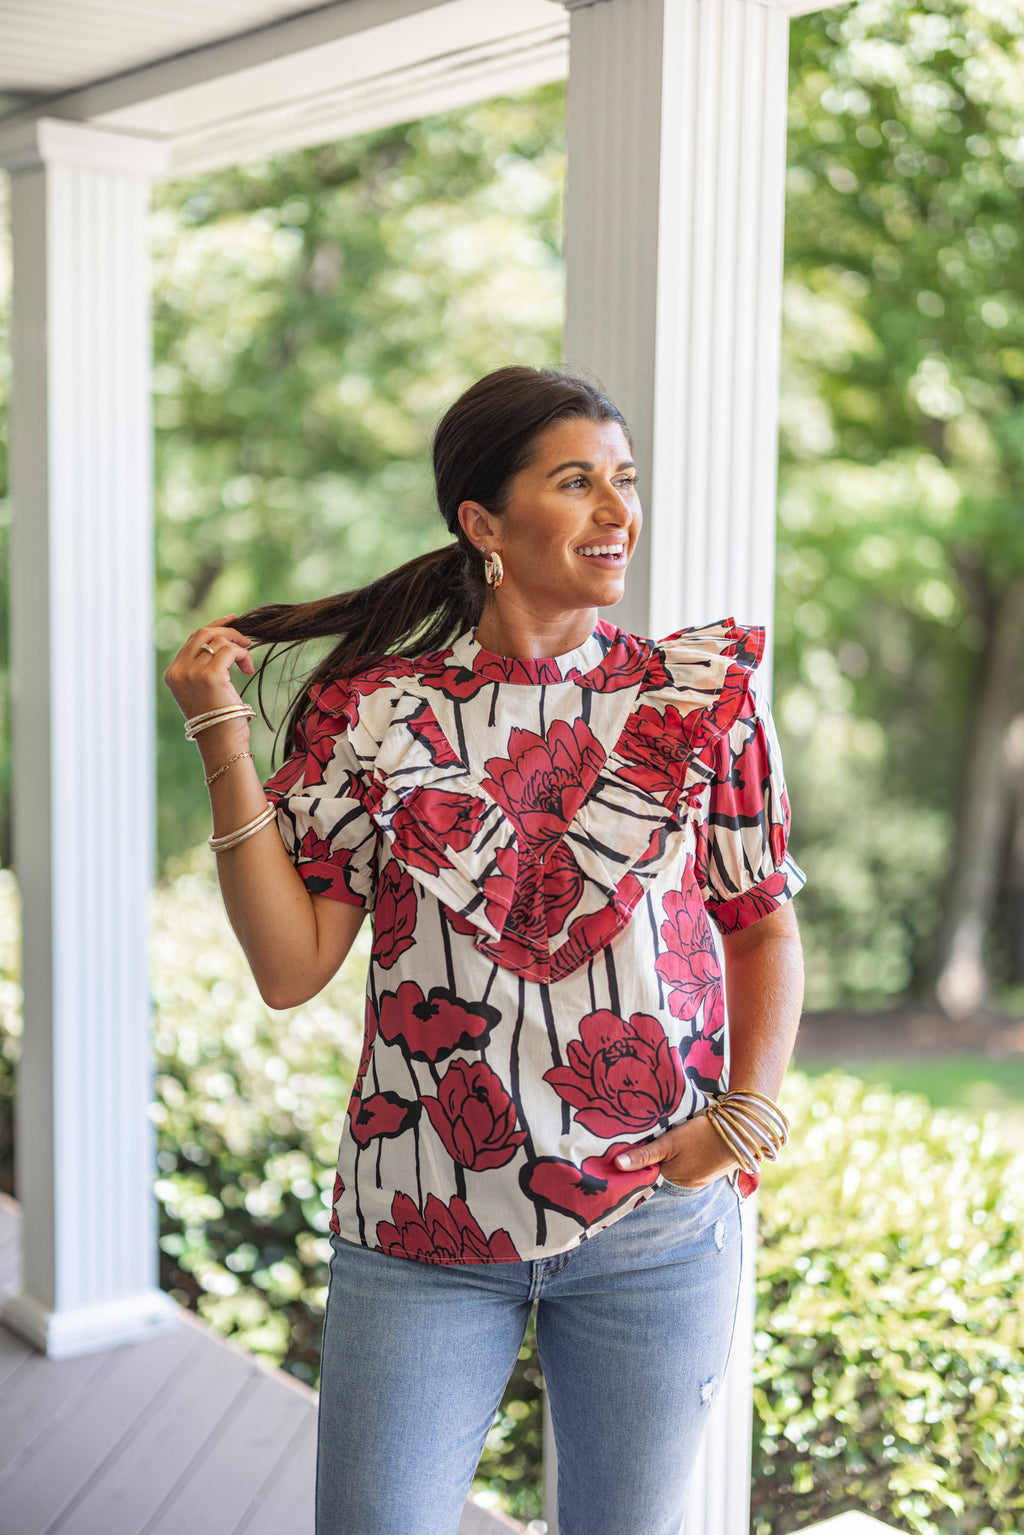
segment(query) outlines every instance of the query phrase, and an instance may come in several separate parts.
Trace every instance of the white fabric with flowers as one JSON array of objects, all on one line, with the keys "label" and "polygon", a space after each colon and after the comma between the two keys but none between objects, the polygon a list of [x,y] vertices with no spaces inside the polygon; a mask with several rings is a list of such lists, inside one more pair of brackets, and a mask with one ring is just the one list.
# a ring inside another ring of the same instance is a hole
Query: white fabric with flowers
[{"label": "white fabric with flowers", "polygon": [[658,1169],[618,1170],[615,1154],[689,1118],[723,1089],[725,1015],[722,979],[711,923],[727,932],[756,921],[794,896],[804,878],[786,851],[789,812],[775,732],[755,674],[764,634],[728,620],[653,643],[601,622],[580,649],[550,660],[512,660],[483,651],[469,633],[446,650],[412,660],[395,657],[315,692],[296,750],[268,783],[283,838],[310,892],[373,909],[374,930],[363,1051],[340,1149],[331,1227],[343,1238],[393,1254],[439,1264],[516,1261],[563,1252],[649,1197]]}]

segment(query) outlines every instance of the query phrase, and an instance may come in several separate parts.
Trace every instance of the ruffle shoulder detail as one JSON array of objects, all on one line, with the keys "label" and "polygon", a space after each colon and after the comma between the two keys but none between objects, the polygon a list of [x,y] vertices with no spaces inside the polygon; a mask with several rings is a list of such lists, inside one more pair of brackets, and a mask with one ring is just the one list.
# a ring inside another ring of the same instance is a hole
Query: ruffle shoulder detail
[{"label": "ruffle shoulder detail", "polygon": [[[451,665],[446,652],[417,663],[389,658],[372,669],[317,690],[303,726],[308,760],[322,764],[320,794],[358,802],[391,856],[417,883],[443,903],[453,926],[495,962],[535,982],[555,982],[593,958],[625,928],[649,884],[696,845],[702,793],[713,774],[701,754],[750,708],[751,677],[763,651],[763,630],[740,627],[733,620],[681,631],[656,644],[614,631],[603,667],[572,680],[598,691],[618,694],[625,721],[607,756],[597,751],[585,723],[560,723],[544,747],[563,762],[579,757],[579,802],[563,830],[535,835],[529,814],[519,814],[507,783],[481,783],[443,731],[430,701],[436,687],[449,697],[471,696],[485,679]],[[304,794],[317,793],[307,766]]]},{"label": "ruffle shoulder detail", "polygon": [[764,651],[765,635],[763,627],[738,625],[731,617],[710,625],[679,630],[653,646],[635,706],[609,760],[611,769],[624,781],[651,794],[673,812],[681,802],[693,804],[713,774],[705,760],[709,747],[729,733],[738,719],[754,711],[754,679]]}]

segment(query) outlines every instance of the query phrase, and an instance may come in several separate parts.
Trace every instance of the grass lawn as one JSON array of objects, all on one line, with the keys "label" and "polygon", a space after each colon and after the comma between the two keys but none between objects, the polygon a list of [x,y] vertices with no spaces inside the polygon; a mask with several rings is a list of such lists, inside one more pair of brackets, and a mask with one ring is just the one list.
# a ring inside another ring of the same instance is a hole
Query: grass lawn
[{"label": "grass lawn", "polygon": [[[924,1095],[936,1107],[957,1109],[973,1115],[995,1112],[1008,1139],[1018,1148],[1024,1150],[1024,1059],[992,1059],[975,1053],[912,1058],[861,1060],[843,1060],[841,1069],[870,1082],[884,1083],[896,1091],[912,1091]],[[797,1063],[809,1075],[820,1075],[835,1068],[835,1064],[815,1063]]]}]

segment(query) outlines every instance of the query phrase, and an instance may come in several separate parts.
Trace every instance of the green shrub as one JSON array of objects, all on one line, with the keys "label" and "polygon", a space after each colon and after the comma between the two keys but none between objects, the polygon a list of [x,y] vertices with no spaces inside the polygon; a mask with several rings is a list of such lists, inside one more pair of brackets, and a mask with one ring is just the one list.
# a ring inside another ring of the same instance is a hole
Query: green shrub
[{"label": "green shrub", "polygon": [[757,1535],[782,1535],[849,1508],[865,1508],[913,1532],[1017,1532],[1024,1508],[1024,1315],[1021,1304],[1024,1161],[1001,1146],[993,1124],[934,1109],[917,1094],[892,1094],[838,1073],[810,1081],[794,1072],[785,1091],[795,1130],[783,1160],[769,1171],[762,1196],[755,1376],[754,1528]]}]

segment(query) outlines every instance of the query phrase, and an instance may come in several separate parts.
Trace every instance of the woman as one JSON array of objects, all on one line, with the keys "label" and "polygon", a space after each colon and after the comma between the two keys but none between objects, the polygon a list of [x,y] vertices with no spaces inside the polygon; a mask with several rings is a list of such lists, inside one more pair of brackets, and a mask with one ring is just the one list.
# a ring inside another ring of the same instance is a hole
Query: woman
[{"label": "woman", "polygon": [[[375,913],[364,1047],[339,1156],[321,1386],[318,1515],[321,1535],[452,1535],[536,1298],[537,1336],[557,1434],[560,1535],[678,1535],[690,1467],[730,1349],[740,1268],[738,1198],[755,1186],[758,1162],[784,1145],[787,1125],[774,1106],[797,1027],[803,977],[791,899],[803,877],[785,852],[788,811],[775,737],[754,673],[763,636],[728,621],[652,644],[599,619],[597,610],[619,601],[642,519],[629,433],[619,411],[588,382],[516,366],[481,379],[443,417],[433,447],[439,508],[456,541],[356,593],[296,608],[272,607],[199,629],[166,673],[208,771],[220,879],[229,915],[266,1002],[282,1009],[314,996],[342,963],[366,910]],[[291,713],[286,763],[263,790],[248,752],[248,716],[230,672],[254,673],[250,645],[329,635],[341,637]],[[725,1007],[711,919],[720,930],[728,1001],[729,1093],[724,1089]]]}]

